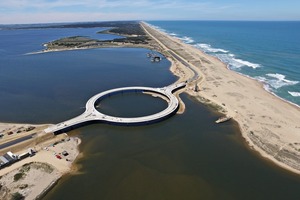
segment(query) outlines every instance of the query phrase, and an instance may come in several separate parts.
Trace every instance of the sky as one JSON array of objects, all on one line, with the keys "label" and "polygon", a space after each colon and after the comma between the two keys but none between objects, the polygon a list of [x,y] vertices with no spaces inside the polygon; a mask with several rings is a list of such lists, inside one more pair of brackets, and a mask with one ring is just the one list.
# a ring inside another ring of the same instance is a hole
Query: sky
[{"label": "sky", "polygon": [[141,0],[137,1],[131,0],[0,0],[0,24],[13,24],[36,23],[61,22],[76,22],[99,21],[128,20],[264,20],[294,20],[300,21],[300,0]]}]

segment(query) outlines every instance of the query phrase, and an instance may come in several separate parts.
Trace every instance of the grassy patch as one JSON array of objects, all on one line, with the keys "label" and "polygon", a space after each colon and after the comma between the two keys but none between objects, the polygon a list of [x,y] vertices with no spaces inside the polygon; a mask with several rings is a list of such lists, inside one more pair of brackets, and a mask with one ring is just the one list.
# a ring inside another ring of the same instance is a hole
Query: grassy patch
[{"label": "grassy patch", "polygon": [[53,172],[54,170],[54,168],[48,164],[44,163],[36,163],[38,162],[34,163],[31,165],[33,168],[43,170],[45,172],[49,173],[49,174]]},{"label": "grassy patch", "polygon": [[28,184],[23,184],[19,186],[19,189],[24,189],[28,187]]},{"label": "grassy patch", "polygon": [[24,178],[26,175],[24,172],[19,172],[14,175],[14,180],[15,182],[19,181],[19,180]]},{"label": "grassy patch", "polygon": [[13,192],[11,199],[12,200],[22,200],[26,198],[21,194],[18,192],[14,193]]},{"label": "grassy patch", "polygon": [[29,164],[24,164],[20,170],[19,171],[24,173],[30,171],[30,167],[31,163],[27,163]]}]

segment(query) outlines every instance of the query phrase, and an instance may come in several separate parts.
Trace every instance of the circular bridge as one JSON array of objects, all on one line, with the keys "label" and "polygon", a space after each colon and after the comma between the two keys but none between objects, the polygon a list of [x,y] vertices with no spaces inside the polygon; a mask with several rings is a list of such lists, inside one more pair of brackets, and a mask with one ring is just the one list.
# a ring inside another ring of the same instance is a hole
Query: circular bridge
[{"label": "circular bridge", "polygon": [[[57,133],[70,130],[95,121],[119,125],[139,125],[148,124],[160,121],[167,118],[176,113],[179,107],[179,102],[177,98],[173,93],[173,92],[186,86],[186,81],[178,84],[174,84],[163,88],[137,87],[127,87],[114,89],[103,92],[96,95],[90,98],[86,104],[86,109],[84,113],[74,118],[64,122],[48,127],[45,131],[47,133],[52,132]],[[151,115],[139,117],[129,118],[121,117],[117,117],[104,114],[98,111],[95,107],[95,105],[105,98],[109,97],[109,96],[121,93],[125,93],[127,92],[147,92],[156,94],[160,95],[164,97],[168,100],[168,107],[160,112]]]}]

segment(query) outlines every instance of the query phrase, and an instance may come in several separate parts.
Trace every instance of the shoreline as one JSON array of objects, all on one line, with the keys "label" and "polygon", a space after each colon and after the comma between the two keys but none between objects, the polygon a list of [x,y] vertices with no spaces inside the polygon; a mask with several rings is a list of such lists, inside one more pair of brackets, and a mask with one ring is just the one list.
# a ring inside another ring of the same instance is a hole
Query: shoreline
[{"label": "shoreline", "polygon": [[[81,143],[81,139],[77,137],[71,137],[67,134],[63,134],[56,136],[52,134],[47,134],[42,130],[50,124],[39,124],[41,125],[6,123],[0,123],[0,130],[4,135],[0,142],[3,144],[15,140],[27,134],[31,135],[34,134],[34,137],[7,147],[0,149],[2,155],[7,152],[10,151],[17,155],[25,154],[28,148],[32,148],[36,153],[32,156],[28,156],[12,164],[0,169],[1,184],[2,186],[0,189],[0,199],[9,199],[12,194],[18,193],[22,195],[27,199],[35,199],[42,196],[56,185],[52,183],[57,183],[64,175],[77,173],[80,166],[75,163],[82,155],[79,150],[79,146]],[[16,131],[25,129],[28,127],[36,127],[31,131],[24,131],[19,133]],[[18,180],[15,179],[16,175],[22,173],[22,177]],[[14,132],[11,135],[7,135],[8,132]],[[67,155],[62,154],[66,151]]]},{"label": "shoreline", "polygon": [[[202,89],[200,92],[196,93],[192,91],[186,91],[189,95],[200,98],[204,98],[224,108],[226,112],[220,112],[231,116],[238,123],[241,134],[250,149],[254,150],[261,156],[273,162],[274,164],[299,175],[300,173],[300,154],[298,150],[298,145],[300,141],[300,137],[295,133],[300,131],[300,126],[296,123],[300,121],[300,110],[298,106],[291,103],[266,90],[265,89],[263,83],[247,76],[228,69],[228,66],[217,58],[207,54],[192,46],[183,42],[182,41],[156,29],[150,25],[144,23],[142,24],[163,37],[164,42],[169,39],[186,51],[182,52],[190,55],[194,53],[200,57],[205,62],[200,62],[202,70],[207,71],[220,72],[230,76],[234,76],[234,78],[229,81],[233,82],[237,80],[243,87],[236,89],[248,89],[252,87],[253,95],[258,95],[257,100],[261,97],[267,99],[267,100],[261,100],[265,105],[262,106],[268,114],[264,117],[264,112],[256,110],[255,114],[262,114],[262,119],[260,120],[252,120],[255,116],[251,110],[246,113],[242,116],[237,110],[236,101],[240,101],[246,98],[247,94],[236,91],[230,95],[226,95],[225,97],[237,95],[238,96],[233,100],[226,102],[226,106],[223,106],[225,99],[218,98],[220,89],[217,88],[222,86],[221,82],[224,79],[220,77],[215,78],[215,88],[213,88],[214,84],[208,83],[212,77],[210,73],[200,73],[202,78],[197,85]],[[280,112],[274,105],[285,108],[288,112]],[[241,103],[243,107],[251,109],[251,108],[256,105],[246,106]],[[253,104],[257,102],[251,98],[248,103]],[[206,92],[206,85],[210,86],[210,92]],[[268,105],[268,100],[273,100],[271,101],[276,103]],[[225,88],[229,94],[231,89],[232,88]],[[250,84],[249,88],[245,86],[245,82]],[[280,119],[271,120],[273,116]],[[216,68],[213,64],[223,68]],[[261,120],[266,122],[265,124],[260,123]],[[291,118],[288,113],[292,114]],[[293,120],[285,119],[285,117]],[[266,108],[270,108],[274,110],[271,110]],[[268,117],[270,119],[263,119]],[[209,68],[214,68],[213,70]],[[280,114],[277,113],[278,110]]]},{"label": "shoreline", "polygon": [[[145,22],[142,22],[145,24],[155,30],[162,33],[162,34],[166,34],[167,36],[179,41],[186,45],[190,45],[191,47],[196,48],[196,50],[200,51],[201,53],[216,59],[220,62],[223,63],[228,70],[238,74],[247,78],[251,79],[260,84],[261,84],[262,89],[263,89],[268,93],[275,96],[275,97],[280,99],[285,102],[298,108],[300,108],[300,105],[297,104],[290,101],[279,96],[273,92],[270,91],[266,89],[264,83],[252,77],[247,75],[230,69],[228,65],[229,64],[224,63],[222,60],[217,57],[216,56],[205,53],[205,52],[198,48],[193,46],[193,45],[183,42],[181,39],[174,36],[170,35],[167,33],[158,29],[154,26]],[[177,74],[172,73],[175,75]]]},{"label": "shoreline", "polygon": [[[156,44],[152,42],[147,45],[137,45],[133,44],[121,45],[110,45],[78,48],[43,50],[36,52],[27,53],[26,55],[74,50],[80,50],[102,48],[142,48],[153,49],[164,55],[171,62],[170,71],[179,78],[176,82],[189,79],[196,72],[199,76],[197,80],[189,83],[186,89],[176,92],[181,104],[181,108],[178,114],[183,113],[185,108],[184,103],[179,96],[180,92],[185,92],[199,101],[205,104],[214,104],[219,106],[224,110],[216,110],[220,113],[231,116],[238,124],[241,134],[244,139],[246,147],[252,150],[264,159],[271,162],[280,167],[296,174],[300,175],[300,137],[295,133],[300,131],[300,126],[296,123],[300,121],[300,107],[266,90],[263,84],[255,79],[243,74],[230,70],[226,64],[216,57],[207,54],[193,46],[185,43],[179,39],[171,36],[157,29],[146,23],[142,22],[142,26],[150,37],[158,43]],[[76,159],[80,158],[79,146],[81,141],[78,137],[77,148],[77,153],[73,162],[69,163],[68,168],[61,168],[57,165],[60,176],[54,181],[58,181],[63,175],[76,172]],[[192,69],[190,69],[169,53],[169,51],[176,52],[175,54],[188,63]],[[195,84],[200,88],[200,91],[194,91],[193,88]],[[284,111],[277,110],[277,107],[283,107]],[[2,124],[13,125],[17,124],[11,122]],[[44,161],[43,155],[37,162]],[[2,170],[0,170],[0,175],[3,175]],[[50,124],[44,124],[39,126],[44,126]],[[254,95],[249,98],[249,94]],[[14,167],[10,172],[17,168]],[[203,97],[204,101],[200,101]],[[254,108],[258,105],[258,108]]]}]

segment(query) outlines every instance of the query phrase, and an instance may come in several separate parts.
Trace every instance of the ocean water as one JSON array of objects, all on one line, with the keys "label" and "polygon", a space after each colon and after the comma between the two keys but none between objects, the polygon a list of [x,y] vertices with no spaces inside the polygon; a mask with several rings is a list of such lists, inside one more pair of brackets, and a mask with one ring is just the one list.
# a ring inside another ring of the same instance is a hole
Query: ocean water
[{"label": "ocean water", "polygon": [[175,37],[179,38],[183,41],[198,48],[204,52],[218,58],[222,61],[227,64],[228,68],[237,72],[251,77],[263,83],[265,89],[282,98],[300,106],[300,41],[299,37],[300,33],[300,22],[252,22],[230,21],[149,21],[148,23],[155,26],[159,29]]},{"label": "ocean water", "polygon": [[[182,98],[186,105],[184,114],[174,116],[165,121],[147,126],[130,127],[95,124],[81,128],[68,134],[79,136],[82,140],[80,151],[85,155],[76,161],[80,169],[78,174],[63,177],[59,182],[43,199],[56,200],[66,199],[79,200],[83,199],[136,200],[146,199],[195,200],[201,199],[214,200],[251,199],[262,200],[269,199],[278,200],[285,199],[298,200],[300,195],[300,178],[277,167],[273,164],[261,158],[246,146],[239,132],[237,124],[233,121],[219,125],[213,123],[220,115],[183,93]],[[96,30],[68,29],[36,29],[32,30],[0,30],[0,48],[2,52],[0,59],[0,122],[50,123],[58,123],[82,113],[86,102],[91,96],[105,90],[119,87],[134,86],[163,87],[178,80],[169,72],[170,62],[164,58],[161,63],[151,63],[146,54],[150,50],[131,48],[113,48],[82,50],[26,55],[26,53],[42,49],[42,43],[63,37],[83,34],[88,32],[93,35]],[[103,101],[103,111],[116,115],[135,116],[149,114],[155,110],[159,111],[165,107],[165,102],[148,96],[138,97],[132,95],[116,95]],[[128,107],[134,104],[137,109],[132,112]]]}]

